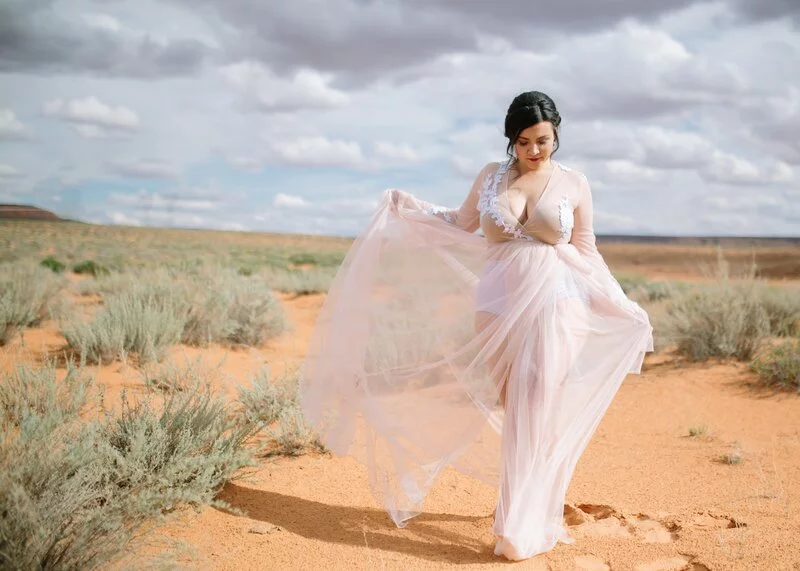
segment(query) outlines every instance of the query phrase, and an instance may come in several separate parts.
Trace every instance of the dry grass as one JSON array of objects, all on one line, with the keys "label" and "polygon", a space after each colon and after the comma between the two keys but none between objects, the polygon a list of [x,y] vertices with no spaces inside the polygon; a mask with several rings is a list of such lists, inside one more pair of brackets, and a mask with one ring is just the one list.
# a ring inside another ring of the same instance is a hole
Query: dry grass
[{"label": "dry grass", "polygon": [[222,485],[254,461],[245,445],[258,428],[256,424],[237,422],[224,403],[208,391],[190,391],[169,396],[163,404],[156,406],[149,397],[133,404],[124,396],[120,414],[109,413],[99,422],[85,422],[79,417],[91,381],[82,367],[71,368],[65,380],[58,380],[53,363],[40,368],[20,367],[0,384],[0,433],[0,527],[0,569],[94,569],[118,558],[133,535],[146,529],[143,524],[157,522],[162,515],[186,505],[221,504],[214,497]]}]

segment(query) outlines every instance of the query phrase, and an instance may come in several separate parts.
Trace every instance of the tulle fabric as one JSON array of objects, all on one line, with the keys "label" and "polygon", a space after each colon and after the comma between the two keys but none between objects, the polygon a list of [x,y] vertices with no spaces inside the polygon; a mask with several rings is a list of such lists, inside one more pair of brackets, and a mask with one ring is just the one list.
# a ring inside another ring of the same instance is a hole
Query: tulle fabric
[{"label": "tulle fabric", "polygon": [[652,331],[646,313],[626,298],[605,266],[590,263],[570,244],[551,245],[529,239],[490,243],[482,236],[466,232],[410,203],[396,211],[388,191],[369,225],[351,248],[331,287],[312,336],[301,380],[301,401],[305,416],[334,454],[355,456],[368,467],[372,491],[400,528],[422,511],[424,499],[440,472],[448,465],[499,488],[494,532],[499,538],[494,552],[510,559],[523,559],[551,549],[558,541],[571,541],[563,525],[563,502],[574,467],[627,373],[639,372],[645,352],[652,350]]}]

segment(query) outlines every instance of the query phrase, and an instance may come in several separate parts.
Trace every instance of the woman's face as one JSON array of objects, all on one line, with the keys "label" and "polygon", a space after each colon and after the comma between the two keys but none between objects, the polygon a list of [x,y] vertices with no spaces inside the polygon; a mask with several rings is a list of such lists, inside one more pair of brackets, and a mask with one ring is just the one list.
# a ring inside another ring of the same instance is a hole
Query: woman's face
[{"label": "woman's face", "polygon": [[515,154],[519,161],[520,170],[524,172],[537,169],[547,164],[554,150],[555,134],[552,124],[548,121],[542,121],[523,130],[514,145]]}]

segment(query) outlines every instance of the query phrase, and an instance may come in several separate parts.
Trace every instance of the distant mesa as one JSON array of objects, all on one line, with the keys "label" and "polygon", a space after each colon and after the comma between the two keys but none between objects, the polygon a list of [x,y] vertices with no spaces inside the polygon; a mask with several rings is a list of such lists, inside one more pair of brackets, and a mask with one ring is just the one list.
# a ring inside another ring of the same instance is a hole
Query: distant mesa
[{"label": "distant mesa", "polygon": [[61,221],[62,219],[54,213],[34,206],[9,204],[0,204],[0,219],[32,220],[55,221]]}]

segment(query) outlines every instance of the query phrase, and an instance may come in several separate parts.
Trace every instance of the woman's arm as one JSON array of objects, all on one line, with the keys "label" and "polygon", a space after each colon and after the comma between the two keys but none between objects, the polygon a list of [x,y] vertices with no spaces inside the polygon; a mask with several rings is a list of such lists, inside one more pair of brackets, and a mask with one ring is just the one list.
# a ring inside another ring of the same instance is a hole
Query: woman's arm
[{"label": "woman's arm", "polygon": [[490,163],[483,168],[474,181],[470,191],[459,208],[451,209],[424,201],[402,191],[393,190],[393,201],[397,208],[415,208],[437,217],[466,231],[473,232],[478,229],[480,222],[480,214],[478,210],[478,201],[487,176],[492,176],[497,168],[497,163]]},{"label": "woman's arm", "polygon": [[593,199],[588,179],[580,172],[580,194],[577,206],[574,211],[574,226],[570,243],[574,245],[580,253],[590,264],[608,269],[596,245],[596,237],[593,226]]}]

